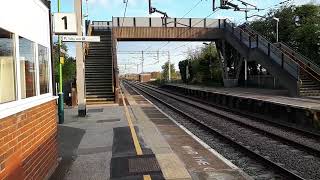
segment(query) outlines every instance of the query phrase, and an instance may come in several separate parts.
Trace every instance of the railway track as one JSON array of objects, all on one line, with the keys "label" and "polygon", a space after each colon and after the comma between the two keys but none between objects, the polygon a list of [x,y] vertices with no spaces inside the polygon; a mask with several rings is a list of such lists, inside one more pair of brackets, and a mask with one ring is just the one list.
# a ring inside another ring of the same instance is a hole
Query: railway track
[{"label": "railway track", "polygon": [[180,115],[214,134],[219,136],[229,143],[238,148],[249,156],[270,167],[287,179],[320,179],[319,140],[315,138],[316,134],[308,134],[304,135],[301,131],[296,131],[287,127],[272,126],[270,122],[264,124],[260,122],[209,106],[208,104],[204,104],[194,100],[186,99],[186,97],[175,94],[144,84],[129,82],[124,83],[136,89],[169,108]]},{"label": "railway track", "polygon": [[[245,114],[241,114],[232,112],[232,110],[220,107],[218,108],[212,104],[192,97],[186,96],[170,91],[146,84],[139,84],[143,87],[155,89],[160,91],[166,92],[165,94],[177,100],[182,101],[190,105],[194,105],[194,102],[196,102],[197,107],[203,110],[221,117],[226,118],[229,120],[256,130],[259,131],[264,131],[264,133],[277,139],[286,141],[289,143],[301,148],[302,150],[306,150],[310,153],[316,156],[320,157],[320,135],[315,133],[295,128],[295,127],[288,126],[278,123],[271,121],[265,121]],[[185,100],[190,98],[192,101]],[[170,96],[174,94],[176,96]]]}]

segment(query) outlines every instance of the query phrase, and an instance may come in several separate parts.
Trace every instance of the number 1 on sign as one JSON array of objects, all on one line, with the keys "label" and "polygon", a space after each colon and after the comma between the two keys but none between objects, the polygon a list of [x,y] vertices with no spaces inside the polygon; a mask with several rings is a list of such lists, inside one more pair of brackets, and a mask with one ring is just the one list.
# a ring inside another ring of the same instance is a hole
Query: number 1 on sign
[{"label": "number 1 on sign", "polygon": [[66,31],[68,27],[67,26],[67,16],[64,16],[64,17],[60,19],[64,20],[64,25]]}]

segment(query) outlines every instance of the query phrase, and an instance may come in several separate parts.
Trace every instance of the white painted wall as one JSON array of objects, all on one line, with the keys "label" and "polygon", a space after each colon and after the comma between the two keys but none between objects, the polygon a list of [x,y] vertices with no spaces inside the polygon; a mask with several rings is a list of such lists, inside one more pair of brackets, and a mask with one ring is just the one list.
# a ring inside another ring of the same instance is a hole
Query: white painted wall
[{"label": "white painted wall", "polygon": [[39,0],[0,0],[0,27],[24,37],[32,41],[43,45],[49,48],[50,46],[50,40],[49,15],[48,8]]},{"label": "white painted wall", "polygon": [[[58,97],[53,96],[52,91],[51,65],[50,61],[51,57],[50,38],[49,10],[40,0],[39,0],[0,0],[0,27],[15,34],[14,40],[16,44],[19,42],[18,36],[21,36],[30,40],[37,44],[40,44],[48,48],[49,61],[50,77],[49,83],[50,87],[49,93],[40,95],[39,92],[39,82],[37,82],[37,96],[32,97],[24,99],[21,98],[21,91],[24,85],[20,78],[22,76],[20,70],[21,63],[16,63],[20,60],[19,57],[19,46],[15,46],[15,56],[17,89],[17,93],[18,97],[16,101],[0,104],[0,120],[6,117],[47,102],[55,99]],[[36,56],[36,62],[37,66],[35,69],[38,75],[38,67],[37,60],[38,56]]]}]

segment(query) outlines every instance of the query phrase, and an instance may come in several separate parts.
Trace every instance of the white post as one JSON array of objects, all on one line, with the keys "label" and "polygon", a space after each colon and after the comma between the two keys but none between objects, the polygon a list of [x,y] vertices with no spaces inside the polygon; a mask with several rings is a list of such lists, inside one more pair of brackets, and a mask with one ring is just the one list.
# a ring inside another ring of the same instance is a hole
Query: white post
[{"label": "white post", "polygon": [[137,64],[137,74],[139,74],[139,64]]},{"label": "white post", "polygon": [[245,59],[245,85],[247,85],[247,69],[248,71],[247,63],[247,59]]},{"label": "white post", "polygon": [[144,68],[143,70],[144,66],[144,51],[142,51],[142,65],[141,70],[143,74],[144,70]]},{"label": "white post", "polygon": [[157,52],[157,58],[158,64],[160,62],[159,55],[159,49]]},{"label": "white post", "polygon": [[168,80],[170,83],[171,79],[171,68],[170,55],[170,51],[168,51]]},{"label": "white post", "polygon": [[274,17],[273,19],[276,21],[276,42],[279,42],[279,18]]},{"label": "white post", "polygon": [[276,25],[276,42],[279,42],[279,23],[277,20]]}]

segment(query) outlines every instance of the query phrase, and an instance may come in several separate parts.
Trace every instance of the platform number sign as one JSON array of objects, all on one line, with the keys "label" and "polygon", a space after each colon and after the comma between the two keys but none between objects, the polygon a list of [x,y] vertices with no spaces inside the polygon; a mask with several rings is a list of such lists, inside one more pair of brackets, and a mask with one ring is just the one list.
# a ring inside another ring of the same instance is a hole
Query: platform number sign
[{"label": "platform number sign", "polygon": [[68,26],[67,21],[68,23],[67,18],[67,16],[65,16],[60,19],[64,20],[64,29],[67,30],[68,28],[67,24]]},{"label": "platform number sign", "polygon": [[54,33],[57,35],[76,35],[77,33],[76,16],[74,13],[55,13],[54,16]]}]

